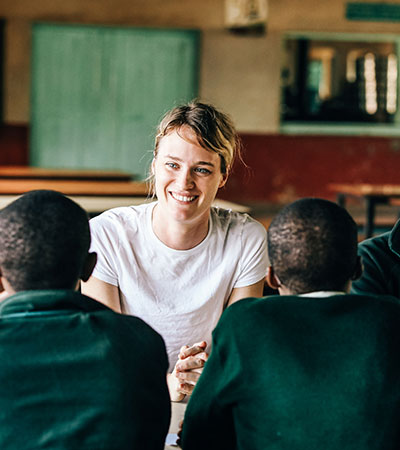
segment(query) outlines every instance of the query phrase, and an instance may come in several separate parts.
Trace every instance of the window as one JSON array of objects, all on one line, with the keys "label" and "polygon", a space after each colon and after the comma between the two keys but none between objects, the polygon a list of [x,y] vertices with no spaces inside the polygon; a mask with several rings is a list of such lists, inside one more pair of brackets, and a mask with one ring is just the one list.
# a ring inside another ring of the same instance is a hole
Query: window
[{"label": "window", "polygon": [[365,131],[368,124],[370,133],[395,131],[394,126],[400,122],[398,113],[399,59],[398,46],[400,42],[397,37],[387,36],[366,36],[341,34],[336,35],[322,35],[307,33],[286,36],[284,40],[284,61],[282,69],[282,95],[281,122],[283,129],[290,130],[292,125],[299,130],[302,126],[308,128],[332,130],[334,125],[338,129],[354,131],[356,126]]}]

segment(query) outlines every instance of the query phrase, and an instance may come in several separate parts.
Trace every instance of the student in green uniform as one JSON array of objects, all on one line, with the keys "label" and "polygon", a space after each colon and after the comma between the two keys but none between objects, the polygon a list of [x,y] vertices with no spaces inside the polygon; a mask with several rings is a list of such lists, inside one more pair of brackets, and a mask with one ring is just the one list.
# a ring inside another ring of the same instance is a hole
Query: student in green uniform
[{"label": "student in green uniform", "polygon": [[363,267],[363,273],[361,277],[352,284],[351,293],[360,294],[378,294],[391,295],[400,298],[400,219],[390,231],[363,241],[358,245],[358,252],[362,259]]},{"label": "student in green uniform", "polygon": [[352,279],[360,275],[360,262],[357,256],[357,230],[354,221],[346,211],[334,203],[319,199],[302,199],[284,208],[272,222],[268,232],[268,247],[271,266],[267,278],[271,287],[278,288],[281,296],[245,299],[236,303],[225,311],[213,334],[213,347],[203,373],[188,404],[182,432],[182,446],[184,450],[200,449],[303,450],[392,450],[400,448],[400,302],[395,297],[348,294]]},{"label": "student in green uniform", "polygon": [[166,379],[168,363],[164,342],[158,334],[140,319],[116,313],[104,305],[75,291],[79,279],[87,280],[96,262],[96,254],[89,253],[90,235],[86,212],[70,199],[55,191],[33,191],[16,200],[0,212],[0,277],[8,296],[0,304],[0,449],[5,450],[38,449],[88,450],[101,449],[163,449],[170,418],[170,405]]}]

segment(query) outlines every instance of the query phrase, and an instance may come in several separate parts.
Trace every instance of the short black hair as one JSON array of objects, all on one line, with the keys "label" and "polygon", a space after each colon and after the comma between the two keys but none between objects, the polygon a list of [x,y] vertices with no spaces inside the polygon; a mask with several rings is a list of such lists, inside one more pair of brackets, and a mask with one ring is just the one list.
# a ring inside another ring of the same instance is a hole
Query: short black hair
[{"label": "short black hair", "polygon": [[87,214],[79,205],[59,192],[48,190],[36,190],[23,195],[0,211],[0,266],[5,277],[15,291],[43,289],[69,289],[74,288],[80,276],[90,245],[90,233]]},{"label": "short black hair", "polygon": [[286,287],[294,294],[300,294],[308,292],[324,290],[342,290],[354,274],[357,267],[357,225],[345,209],[330,201],[316,198],[305,198],[294,202],[282,209],[273,220],[268,230],[268,250],[271,265],[280,281]]}]

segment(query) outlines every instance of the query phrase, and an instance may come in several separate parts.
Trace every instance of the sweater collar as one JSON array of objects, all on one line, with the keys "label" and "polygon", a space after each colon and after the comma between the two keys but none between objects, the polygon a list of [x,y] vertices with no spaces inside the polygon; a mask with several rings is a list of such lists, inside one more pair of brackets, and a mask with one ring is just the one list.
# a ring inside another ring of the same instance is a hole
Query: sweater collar
[{"label": "sweater collar", "polygon": [[4,317],[11,314],[48,311],[67,310],[89,312],[100,310],[105,310],[109,309],[104,305],[90,298],[72,290],[34,290],[30,291],[21,291],[5,299],[0,305],[0,316]]}]

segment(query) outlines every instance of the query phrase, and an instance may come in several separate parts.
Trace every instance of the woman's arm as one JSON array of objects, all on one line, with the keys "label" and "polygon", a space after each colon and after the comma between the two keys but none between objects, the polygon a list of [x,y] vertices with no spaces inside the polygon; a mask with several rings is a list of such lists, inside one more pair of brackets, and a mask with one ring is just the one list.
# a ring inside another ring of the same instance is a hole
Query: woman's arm
[{"label": "woman's arm", "polygon": [[105,282],[91,276],[87,282],[81,282],[81,292],[86,295],[104,304],[115,311],[121,313],[121,307],[118,287]]},{"label": "woman's arm", "polygon": [[262,297],[263,295],[264,282],[264,278],[258,282],[248,286],[233,289],[228,302],[228,306],[241,299],[251,297]]}]

